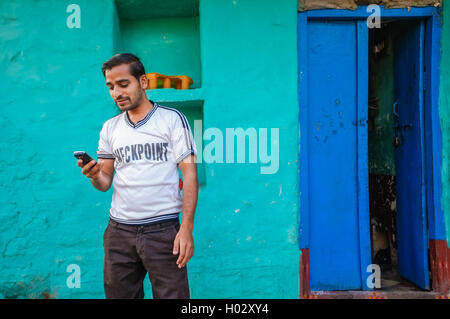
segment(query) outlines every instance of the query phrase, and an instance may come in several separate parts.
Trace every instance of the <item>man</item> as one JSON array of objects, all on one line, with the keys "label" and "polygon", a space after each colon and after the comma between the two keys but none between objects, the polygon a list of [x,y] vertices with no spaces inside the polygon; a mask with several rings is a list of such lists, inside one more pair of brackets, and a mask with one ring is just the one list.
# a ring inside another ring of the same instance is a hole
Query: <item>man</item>
[{"label": "man", "polygon": [[[93,160],[84,166],[79,159],[78,164],[82,169],[82,173],[88,177],[95,188],[105,192],[113,185],[114,190],[110,211],[110,220],[104,234],[104,284],[106,298],[143,298],[143,280],[147,272],[151,281],[154,298],[190,298],[186,266],[193,254],[194,248],[192,232],[198,193],[197,171],[195,158],[196,150],[189,124],[184,115],[177,110],[165,107],[153,102],[146,97],[145,90],[148,84],[144,67],[138,58],[131,54],[117,54],[103,64],[102,69],[111,97],[122,112],[104,123],[100,134],[98,154],[98,164]],[[178,166],[183,176],[182,199],[180,195]],[[181,226],[177,215],[182,211]]]}]

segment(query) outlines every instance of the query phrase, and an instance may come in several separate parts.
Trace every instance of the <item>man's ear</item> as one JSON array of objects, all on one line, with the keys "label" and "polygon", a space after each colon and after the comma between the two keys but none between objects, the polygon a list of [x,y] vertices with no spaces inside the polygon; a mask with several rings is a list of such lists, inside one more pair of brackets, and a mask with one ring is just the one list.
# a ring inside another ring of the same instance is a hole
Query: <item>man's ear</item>
[{"label": "man's ear", "polygon": [[148,83],[149,83],[148,79],[145,74],[140,77],[140,82],[141,86],[145,91],[148,87]]}]

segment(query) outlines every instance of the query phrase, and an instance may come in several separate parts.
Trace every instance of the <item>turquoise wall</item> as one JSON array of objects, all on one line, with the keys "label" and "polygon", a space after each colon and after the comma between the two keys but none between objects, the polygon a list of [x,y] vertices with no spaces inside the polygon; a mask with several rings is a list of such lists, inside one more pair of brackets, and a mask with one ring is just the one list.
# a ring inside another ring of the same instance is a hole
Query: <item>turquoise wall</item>
[{"label": "turquoise wall", "polygon": [[[145,47],[136,40],[138,23],[123,23],[124,19],[119,17],[112,0],[76,1],[81,9],[81,29],[69,29],[66,25],[68,1],[24,1],[0,2],[1,91],[3,98],[0,131],[2,156],[0,167],[0,252],[1,256],[0,297],[17,298],[103,298],[103,255],[102,236],[108,220],[108,213],[112,192],[103,193],[95,190],[81,173],[72,154],[76,150],[86,150],[95,156],[99,132],[104,121],[118,112],[110,99],[100,70],[102,63],[112,55],[126,48],[140,50]],[[154,48],[169,49],[154,39],[165,34],[163,28],[170,22],[160,15],[146,25],[152,29],[141,38],[149,44],[149,52],[143,59],[149,66],[146,72],[159,71],[159,65],[174,73],[171,67],[182,61],[192,61],[185,72],[192,73],[199,87],[195,98],[204,102],[181,105],[190,118],[204,116],[203,127],[230,128],[279,128],[280,161],[278,173],[271,175],[260,175],[260,164],[204,164],[204,183],[201,187],[194,231],[196,251],[188,266],[192,298],[296,298],[298,294],[298,267],[299,253],[297,243],[298,197],[297,158],[298,136],[296,24],[296,0],[277,1],[200,1],[200,18],[178,17],[172,26],[181,47],[201,41],[189,60],[176,52],[166,56],[158,55],[151,59]],[[66,286],[67,266],[78,264],[81,270],[81,288],[70,289]],[[189,25],[187,39],[177,32],[177,25]],[[147,296],[151,297],[148,281],[146,285]],[[186,110],[192,104],[196,109]]]},{"label": "turquoise wall", "polygon": [[[0,1],[0,60],[1,94],[4,98],[1,108],[0,127],[0,151],[8,156],[2,156],[0,167],[0,252],[1,256],[0,297],[57,297],[62,298],[103,297],[102,272],[102,235],[108,220],[108,210],[111,194],[95,191],[76,165],[72,151],[83,149],[94,155],[102,122],[115,113],[100,70],[102,63],[112,55],[114,42],[113,26],[115,8],[110,0],[90,1],[82,0],[76,2],[81,8],[81,29],[69,29],[66,25],[68,1]],[[66,285],[67,276],[66,269],[69,264],[79,264],[82,275],[82,289],[68,289]]]},{"label": "turquoise wall", "polygon": [[279,128],[280,166],[276,175],[260,175],[260,164],[210,164],[206,166],[206,186],[200,191],[195,232],[198,250],[190,266],[193,295],[201,297],[238,298],[297,298],[299,285],[298,272],[299,255],[297,242],[298,214],[298,166],[297,162],[298,136],[297,63],[296,33],[297,17],[296,0],[270,1],[234,0],[236,1],[200,1],[201,54],[203,71],[202,80],[205,100],[204,111],[204,127],[217,127],[223,131],[227,128]]},{"label": "turquoise wall", "polygon": [[442,44],[441,48],[440,83],[439,113],[442,136],[442,198],[441,205],[444,212],[448,247],[450,247],[450,119],[450,48],[450,7],[447,2],[444,4],[443,17]]}]

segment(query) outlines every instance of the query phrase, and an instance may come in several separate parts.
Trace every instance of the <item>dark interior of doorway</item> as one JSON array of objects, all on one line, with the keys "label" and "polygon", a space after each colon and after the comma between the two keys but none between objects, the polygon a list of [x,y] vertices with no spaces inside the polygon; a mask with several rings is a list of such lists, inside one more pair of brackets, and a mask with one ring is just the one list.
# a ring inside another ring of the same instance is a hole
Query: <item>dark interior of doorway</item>
[{"label": "dark interior of doorway", "polygon": [[399,276],[397,268],[396,204],[395,165],[395,141],[393,107],[395,100],[395,82],[394,71],[395,62],[394,41],[409,24],[418,22],[394,21],[383,21],[381,28],[370,29],[369,40],[369,50],[370,54],[369,69],[369,121],[368,125],[369,135],[369,187],[372,263],[381,266],[381,291],[422,291],[419,287]]}]

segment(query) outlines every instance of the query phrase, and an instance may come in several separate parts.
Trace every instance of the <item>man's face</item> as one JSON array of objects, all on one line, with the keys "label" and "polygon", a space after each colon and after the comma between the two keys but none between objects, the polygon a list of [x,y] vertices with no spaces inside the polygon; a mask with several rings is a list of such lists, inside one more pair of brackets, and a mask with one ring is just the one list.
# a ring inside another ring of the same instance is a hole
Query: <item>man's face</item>
[{"label": "man's face", "polygon": [[129,71],[129,64],[122,64],[105,71],[106,84],[109,88],[109,92],[114,101],[121,111],[132,110],[141,104],[144,96],[142,87],[140,83]]}]

